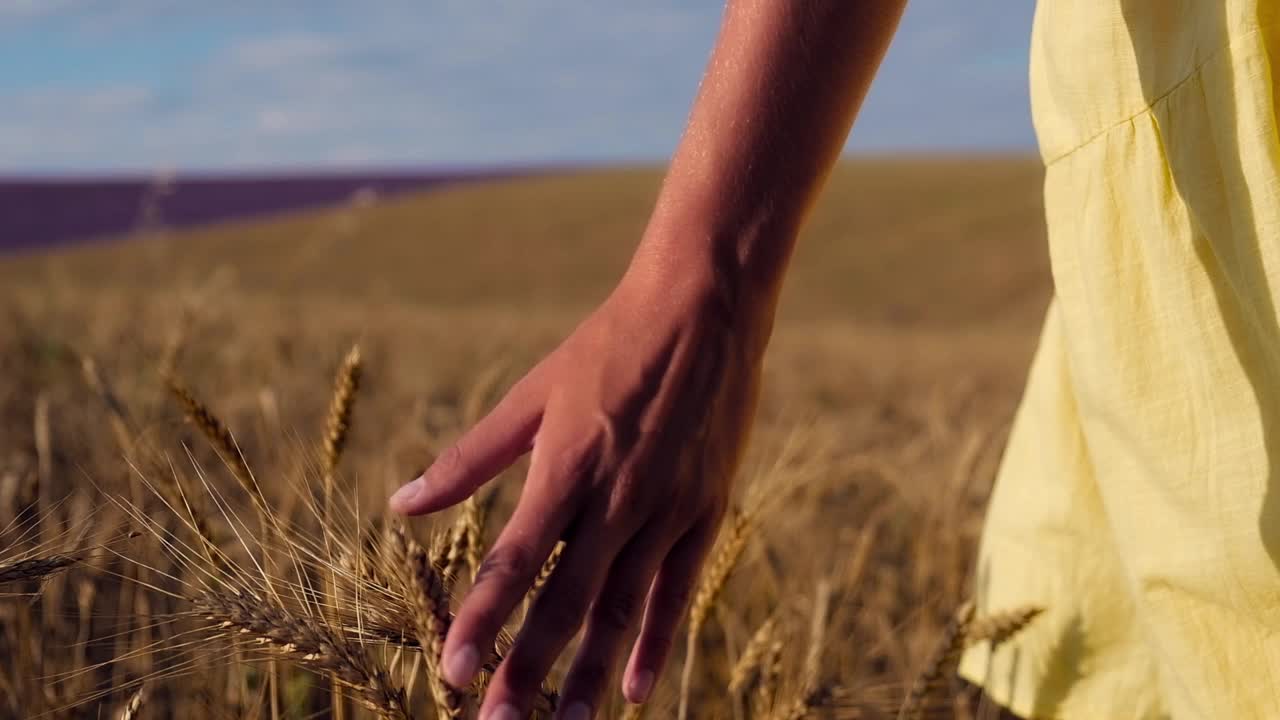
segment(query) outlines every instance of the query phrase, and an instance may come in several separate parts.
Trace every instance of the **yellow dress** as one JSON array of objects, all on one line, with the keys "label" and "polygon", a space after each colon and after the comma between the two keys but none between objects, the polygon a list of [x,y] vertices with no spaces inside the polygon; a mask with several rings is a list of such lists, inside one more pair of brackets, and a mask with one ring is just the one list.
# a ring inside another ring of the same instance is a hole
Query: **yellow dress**
[{"label": "yellow dress", "polygon": [[1031,75],[1033,115],[1047,172],[1044,189],[1056,293],[992,499],[975,575],[979,610],[990,612],[1036,603],[1049,609],[1024,634],[993,651],[980,645],[965,655],[961,673],[1025,718],[1273,720],[1280,717],[1280,326],[1280,160],[1276,100],[1280,53],[1280,0],[1040,0],[1034,27]]}]

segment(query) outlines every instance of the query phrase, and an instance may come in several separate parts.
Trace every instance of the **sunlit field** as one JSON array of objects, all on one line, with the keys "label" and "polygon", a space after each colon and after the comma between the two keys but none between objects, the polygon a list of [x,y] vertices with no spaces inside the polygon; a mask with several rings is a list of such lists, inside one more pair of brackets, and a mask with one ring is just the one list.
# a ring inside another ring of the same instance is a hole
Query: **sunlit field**
[{"label": "sunlit field", "polygon": [[[496,180],[383,200],[366,194],[330,209],[174,232],[156,223],[144,233],[52,251],[0,257],[0,717],[164,718],[471,717],[484,684],[454,693],[436,679],[440,638],[522,483],[523,461],[457,510],[400,525],[384,511],[387,495],[422,469],[605,296],[624,268],[657,190],[661,170],[639,168]],[[966,643],[998,642],[1036,609],[1007,608],[1008,616],[967,615],[971,566],[984,508],[1050,294],[1037,160],[1020,156],[858,159],[839,166],[805,228],[783,295],[756,426],[735,501],[656,695],[644,708],[627,708],[615,691],[600,717],[804,718],[983,717],[952,687],[953,658]],[[538,713],[554,707],[559,671],[545,686]]]}]

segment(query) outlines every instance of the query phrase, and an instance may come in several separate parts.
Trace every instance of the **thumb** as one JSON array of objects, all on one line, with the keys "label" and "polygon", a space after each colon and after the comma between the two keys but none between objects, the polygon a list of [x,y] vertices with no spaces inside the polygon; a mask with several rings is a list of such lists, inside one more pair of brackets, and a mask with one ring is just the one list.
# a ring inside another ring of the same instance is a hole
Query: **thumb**
[{"label": "thumb", "polygon": [[420,477],[404,485],[391,496],[389,504],[391,510],[406,515],[418,515],[439,511],[463,501],[529,450],[541,419],[542,406],[525,379],[509,392],[495,408],[438,457]]}]

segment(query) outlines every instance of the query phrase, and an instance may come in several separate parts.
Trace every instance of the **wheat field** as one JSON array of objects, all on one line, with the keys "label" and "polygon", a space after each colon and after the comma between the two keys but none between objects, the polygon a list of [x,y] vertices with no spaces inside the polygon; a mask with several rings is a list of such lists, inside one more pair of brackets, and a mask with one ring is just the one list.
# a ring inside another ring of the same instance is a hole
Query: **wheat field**
[{"label": "wheat field", "polygon": [[[440,641],[486,547],[512,507],[525,464],[517,464],[465,505],[435,517],[399,522],[384,511],[387,494],[430,462],[602,298],[624,265],[661,177],[658,169],[597,171],[497,182],[180,233],[159,232],[55,252],[0,257],[0,658],[0,717],[154,718],[469,717],[484,683],[457,692],[437,679]],[[627,708],[616,692],[600,718],[805,718],[982,717],[953,686],[956,651],[971,642],[1001,642],[1041,609],[975,618],[966,602],[982,514],[1050,292],[1036,162],[1027,158],[862,159],[839,167],[801,237],[765,368],[764,393],[732,516],[721,532],[676,651],[649,704]],[[545,685],[537,715],[551,716],[558,672]]]}]

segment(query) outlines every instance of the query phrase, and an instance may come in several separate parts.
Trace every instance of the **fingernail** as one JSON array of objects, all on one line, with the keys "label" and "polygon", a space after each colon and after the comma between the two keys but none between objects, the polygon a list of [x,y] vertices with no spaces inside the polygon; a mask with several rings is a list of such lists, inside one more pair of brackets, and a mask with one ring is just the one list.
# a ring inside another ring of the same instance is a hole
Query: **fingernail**
[{"label": "fingernail", "polygon": [[655,676],[653,672],[648,670],[639,670],[631,679],[628,690],[628,693],[631,699],[640,702],[646,701],[653,687]]},{"label": "fingernail", "polygon": [[577,701],[570,705],[563,716],[563,720],[590,720],[591,714],[591,709],[585,702]]},{"label": "fingernail", "polygon": [[402,486],[392,495],[389,502],[392,508],[398,511],[402,511],[410,502],[422,492],[425,487],[425,481],[424,477],[420,477]]},{"label": "fingernail", "polygon": [[[457,650],[445,659],[444,667],[448,682],[456,687],[466,686],[470,681],[478,668],[479,655],[475,645],[468,644]],[[494,717],[504,717],[499,714]]]},{"label": "fingernail", "polygon": [[487,720],[522,720],[518,710],[512,704],[503,704],[488,715]]}]

